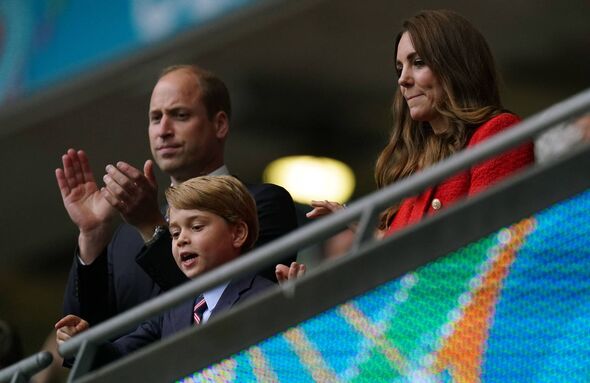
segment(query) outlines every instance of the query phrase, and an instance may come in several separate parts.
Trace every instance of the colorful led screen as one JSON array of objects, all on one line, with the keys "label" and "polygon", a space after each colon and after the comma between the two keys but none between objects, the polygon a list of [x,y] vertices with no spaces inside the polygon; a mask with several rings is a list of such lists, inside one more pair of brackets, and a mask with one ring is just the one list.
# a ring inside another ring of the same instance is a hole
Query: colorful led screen
[{"label": "colorful led screen", "polygon": [[325,312],[184,379],[179,382],[589,382],[590,375],[590,190],[514,224],[354,299]]}]

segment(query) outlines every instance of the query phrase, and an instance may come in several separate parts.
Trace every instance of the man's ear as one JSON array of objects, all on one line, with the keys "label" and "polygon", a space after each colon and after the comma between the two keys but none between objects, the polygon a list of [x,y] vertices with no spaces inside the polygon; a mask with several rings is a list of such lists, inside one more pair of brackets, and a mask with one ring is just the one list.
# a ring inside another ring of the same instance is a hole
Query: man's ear
[{"label": "man's ear", "polygon": [[234,224],[233,231],[232,245],[236,248],[242,248],[248,237],[248,233],[249,233],[247,224],[243,221],[239,221],[238,223]]},{"label": "man's ear", "polygon": [[213,121],[215,129],[216,137],[221,140],[224,140],[227,136],[229,132],[229,119],[227,115],[224,111],[218,111],[214,117]]}]

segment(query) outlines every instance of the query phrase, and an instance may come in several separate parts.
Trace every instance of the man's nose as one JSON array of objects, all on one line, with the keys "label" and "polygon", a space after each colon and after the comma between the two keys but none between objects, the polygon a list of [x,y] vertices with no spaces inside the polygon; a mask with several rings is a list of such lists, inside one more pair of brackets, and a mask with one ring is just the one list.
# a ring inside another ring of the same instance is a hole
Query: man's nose
[{"label": "man's nose", "polygon": [[174,130],[173,129],[173,121],[167,116],[163,116],[160,121],[158,135],[164,137],[165,137],[173,135]]}]

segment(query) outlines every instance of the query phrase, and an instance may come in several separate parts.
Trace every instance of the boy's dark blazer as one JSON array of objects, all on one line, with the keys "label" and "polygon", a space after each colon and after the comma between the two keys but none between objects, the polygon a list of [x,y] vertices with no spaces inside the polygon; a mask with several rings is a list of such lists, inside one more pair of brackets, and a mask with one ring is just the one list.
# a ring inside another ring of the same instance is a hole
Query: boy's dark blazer
[{"label": "boy's dark blazer", "polygon": [[[101,364],[125,355],[146,345],[190,327],[194,325],[193,318],[193,310],[194,300],[189,300],[155,318],[145,321],[134,331],[104,346],[101,351]],[[267,279],[257,275],[251,275],[230,282],[222,294],[210,317],[211,318],[256,295],[267,289],[277,285]]]},{"label": "boy's dark blazer", "polygon": [[[134,227],[124,223],[118,227],[106,249],[91,265],[83,266],[75,255],[64,296],[64,315],[73,314],[85,319],[92,325],[99,323],[139,304],[151,298],[161,290],[167,290],[184,282],[188,279],[181,273],[172,257],[171,250],[171,240],[169,236],[164,236],[151,246],[144,249],[144,241]],[[256,246],[261,246],[289,232],[297,227],[297,223],[293,201],[289,193],[281,187],[271,184],[246,185],[257,205],[260,233]],[[260,274],[274,281],[274,267]],[[295,259],[294,254],[287,262]]]}]

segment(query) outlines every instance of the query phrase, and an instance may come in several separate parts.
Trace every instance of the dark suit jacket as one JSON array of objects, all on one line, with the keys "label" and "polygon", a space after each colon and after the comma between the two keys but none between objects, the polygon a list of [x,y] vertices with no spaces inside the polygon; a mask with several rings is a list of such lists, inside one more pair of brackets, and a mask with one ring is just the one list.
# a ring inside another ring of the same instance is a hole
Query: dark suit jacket
[{"label": "dark suit jacket", "polygon": [[[177,267],[172,257],[170,239],[163,238],[146,251],[142,263],[149,273],[145,272],[136,262],[135,258],[142,250],[144,243],[141,237],[134,227],[123,223],[116,231],[110,243],[100,256],[89,266],[80,265],[76,254],[70,273],[64,296],[64,314],[75,314],[85,319],[92,325],[99,323],[153,297],[159,289],[155,282],[161,283],[163,289],[169,289],[187,280]],[[293,201],[286,190],[278,186],[270,184],[247,185],[256,202],[260,227],[260,234],[256,246],[269,242],[294,229],[297,225]],[[268,272],[262,274],[268,276]]]},{"label": "dark suit jacket", "polygon": [[[102,365],[132,352],[153,342],[176,333],[193,325],[193,310],[194,300],[189,300],[157,317],[144,322],[134,331],[117,339],[113,342],[104,345],[100,348],[99,357],[94,367]],[[276,284],[262,277],[254,275],[244,277],[229,283],[212,312],[210,318],[230,309],[235,305],[248,299]]]}]

